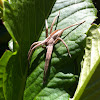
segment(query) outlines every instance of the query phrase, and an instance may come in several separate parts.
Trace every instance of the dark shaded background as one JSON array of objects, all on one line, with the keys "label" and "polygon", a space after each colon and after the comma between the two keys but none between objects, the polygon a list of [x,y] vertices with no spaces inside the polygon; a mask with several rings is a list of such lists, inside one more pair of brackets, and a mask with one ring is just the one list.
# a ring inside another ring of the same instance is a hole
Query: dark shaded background
[{"label": "dark shaded background", "polygon": [[[11,38],[3,24],[2,20],[0,20],[0,59],[2,55],[5,51],[5,50],[10,49],[8,47],[8,43]],[[97,17],[98,17],[94,22],[94,23],[99,24],[100,24],[100,0],[93,0],[93,2],[95,6],[96,7],[98,12],[97,13]]]},{"label": "dark shaded background", "polygon": [[3,24],[2,20],[0,20],[0,59],[3,53],[4,53],[6,49],[10,49],[8,47],[8,42],[11,38]]},{"label": "dark shaded background", "polygon": [[98,12],[97,13],[97,17],[98,17],[94,23],[99,24],[100,24],[100,0],[93,0],[93,2],[95,6],[95,9],[96,7]]}]

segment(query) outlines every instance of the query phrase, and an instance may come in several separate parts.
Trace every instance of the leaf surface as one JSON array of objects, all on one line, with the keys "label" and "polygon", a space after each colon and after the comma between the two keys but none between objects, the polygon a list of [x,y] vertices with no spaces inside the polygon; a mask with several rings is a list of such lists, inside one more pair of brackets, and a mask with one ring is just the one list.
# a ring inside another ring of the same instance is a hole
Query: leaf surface
[{"label": "leaf surface", "polygon": [[[80,57],[81,53],[83,53],[85,45],[85,41],[86,35],[83,33],[86,33],[89,28],[91,23],[93,22],[96,17],[96,9],[95,9],[93,4],[92,4],[91,0],[70,0],[72,1],[66,0],[57,0],[54,6],[51,14],[49,18],[48,19],[49,28],[55,16],[58,14],[58,13],[60,9],[60,17],[58,21],[59,22],[57,28],[58,29],[62,29],[71,25],[77,23],[84,21],[87,21],[83,24],[78,26],[75,26],[65,31],[64,32],[61,37],[65,41],[68,46],[70,53],[72,56],[72,58],[69,57],[66,48],[62,43],[63,42],[59,42],[54,46],[51,60],[49,64],[49,66],[46,83],[47,84],[43,85],[43,77],[44,67],[45,63],[46,49],[40,48],[36,49],[32,56],[31,65],[29,70],[29,74],[27,79],[26,86],[24,94],[24,100],[28,100],[27,99],[31,100],[35,99],[34,100],[58,100],[61,98],[61,100],[67,100],[71,97],[72,97],[75,91],[78,81],[78,75],[79,75],[78,71],[79,67],[76,66],[80,65],[80,63],[78,59]],[[44,40],[45,38],[45,30],[44,30],[41,35],[39,39],[40,40]],[[54,30],[56,25],[55,23],[53,30]]]},{"label": "leaf surface", "polygon": [[13,45],[13,52],[17,51],[15,52],[18,52],[10,58],[7,63],[4,74],[3,82],[4,82],[3,86],[3,90],[4,98],[6,100],[22,100],[24,91],[25,85],[28,69],[28,62],[27,57],[28,51],[32,42],[37,41],[40,36],[42,30],[44,26],[44,19],[48,17],[53,5],[54,5],[55,0],[50,0],[48,3],[48,0],[14,0],[10,0],[8,1],[4,1],[3,14],[3,18],[4,24],[7,29],[7,30],[11,36],[14,42]]},{"label": "leaf surface", "polygon": [[3,55],[0,60],[0,100],[5,100],[4,93],[4,87],[3,89],[4,85],[3,87],[4,83],[4,79],[3,81],[4,76],[5,68],[6,67],[9,60],[13,54],[13,53],[7,50]]},{"label": "leaf surface", "polygon": [[99,75],[100,67],[100,29],[98,24],[98,26],[96,25],[92,25],[88,32],[87,33],[86,45],[85,50],[84,60],[83,60],[81,73],[79,81],[78,87],[74,96],[74,99],[72,100],[94,100],[96,97],[96,100],[99,100],[100,98],[99,93],[100,95],[100,87],[99,89],[100,79],[99,77],[100,73]]}]

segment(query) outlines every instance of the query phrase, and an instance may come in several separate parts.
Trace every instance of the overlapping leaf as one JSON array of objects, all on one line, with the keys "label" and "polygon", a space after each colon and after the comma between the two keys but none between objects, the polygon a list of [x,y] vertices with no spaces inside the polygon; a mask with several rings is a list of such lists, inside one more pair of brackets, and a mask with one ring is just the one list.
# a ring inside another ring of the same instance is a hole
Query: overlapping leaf
[{"label": "overlapping leaf", "polygon": [[6,67],[8,62],[10,58],[13,54],[13,53],[7,50],[4,54],[0,60],[0,100],[5,100],[4,94],[3,91],[4,88],[3,87],[4,83],[3,85],[3,77],[4,79],[3,75],[5,70],[5,66]]},{"label": "overlapping leaf", "polygon": [[[25,100],[48,100],[61,100],[65,100],[70,98],[74,94],[76,86],[77,86],[78,78],[77,66],[80,64],[79,60],[77,61],[85,45],[85,39],[86,35],[84,33],[89,29],[90,25],[94,20],[96,17],[96,9],[95,9],[93,4],[92,4],[91,0],[58,0],[53,8],[52,13],[48,19],[49,27],[50,28],[51,23],[53,19],[57,14],[60,9],[60,16],[58,26],[59,27],[56,27],[61,29],[73,24],[78,23],[83,21],[87,21],[83,24],[78,26],[76,26],[67,30],[63,33],[62,37],[67,44],[69,49],[72,56],[72,58],[69,58],[67,51],[63,44],[60,42],[55,45],[51,61],[48,72],[47,79],[47,84],[43,85],[43,72],[45,61],[45,56],[46,50],[42,48],[36,50],[33,55],[28,75],[26,86],[25,85],[26,78],[28,69],[27,54],[27,53],[32,42],[39,40],[43,40],[45,37],[45,32],[43,31],[41,35],[42,30],[44,25],[44,19],[48,16],[53,5],[55,0],[27,0],[9,0],[11,1],[4,2],[3,17],[4,23],[8,31],[12,37],[14,41],[14,46],[13,51],[17,51],[17,53],[13,55],[10,55],[10,58],[7,64],[6,68],[4,72],[0,71],[2,72],[3,78],[1,78],[2,85],[1,87],[2,91],[0,91],[3,96],[2,98],[8,100],[22,100],[23,97],[24,99]],[[23,95],[23,91],[24,93],[24,98]],[[55,24],[54,27],[55,29]],[[25,87],[25,92],[24,90]]]},{"label": "overlapping leaf", "polygon": [[47,18],[53,5],[55,1],[56,0],[50,0],[50,2],[47,1],[49,0],[40,0],[42,1],[36,0],[11,0],[9,1],[4,1],[3,12],[3,18],[4,24],[6,27],[9,33],[14,41],[13,48],[13,52],[17,50],[17,52],[15,55],[11,56],[7,63],[7,64],[5,67],[5,71],[1,73],[3,73],[3,81],[2,85],[3,91],[0,91],[4,95],[4,99],[7,100],[22,100],[23,96],[23,94],[25,86],[26,78],[28,69],[28,65],[27,54],[30,46],[32,42],[36,41],[39,37],[41,32],[44,25],[44,21],[46,17]]},{"label": "overlapping leaf", "polygon": [[[82,69],[79,81],[78,87],[75,94],[74,99],[75,100],[94,100],[96,97],[96,100],[99,100],[100,98],[99,93],[100,95],[100,87],[99,89],[100,80],[99,75],[100,77],[100,71],[99,73],[100,69],[100,30],[99,26],[95,25],[92,25],[88,32],[87,33],[86,46],[85,51],[84,60],[82,64]],[[86,90],[85,88],[86,86]]]},{"label": "overlapping leaf", "polygon": [[[85,39],[86,35],[84,33],[89,29],[90,25],[94,20],[96,17],[96,9],[95,9],[93,4],[92,4],[91,0],[70,0],[72,1],[66,0],[57,0],[53,8],[52,13],[48,19],[49,27],[49,29],[54,17],[58,14],[59,10],[61,11],[58,25],[58,27],[56,28],[60,29],[64,28],[70,25],[84,21],[86,21],[84,24],[77,26],[71,28],[67,30],[63,33],[62,37],[68,46],[69,49],[72,56],[72,58],[69,57],[65,46],[60,42],[55,45],[54,48],[51,60],[48,71],[47,80],[47,85],[46,83],[44,87],[43,84],[43,73],[45,62],[45,56],[46,50],[42,48],[38,48],[33,54],[31,63],[31,67],[29,71],[29,74],[26,85],[24,99],[25,100],[29,99],[30,100],[48,100],[59,100],[60,98],[63,100],[65,100],[74,95],[75,89],[77,85],[78,79],[78,71],[77,73],[79,62],[80,64],[79,60],[77,61],[78,58],[81,54],[84,49],[85,43]],[[43,31],[39,40],[41,40],[45,39],[45,32]],[[54,26],[53,30],[55,28],[55,24]]]}]

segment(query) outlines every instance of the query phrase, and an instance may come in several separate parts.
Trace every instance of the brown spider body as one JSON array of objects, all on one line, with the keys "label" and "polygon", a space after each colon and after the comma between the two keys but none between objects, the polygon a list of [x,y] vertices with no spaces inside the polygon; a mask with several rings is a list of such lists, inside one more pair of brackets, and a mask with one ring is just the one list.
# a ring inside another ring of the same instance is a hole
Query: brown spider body
[{"label": "brown spider body", "polygon": [[60,37],[64,31],[65,30],[73,26],[81,24],[85,22],[84,20],[83,22],[76,24],[72,25],[63,29],[54,30],[56,31],[52,32],[52,29],[55,21],[59,15],[59,13],[54,19],[51,26],[50,30],[50,34],[48,37],[48,30],[47,19],[46,22],[46,39],[42,41],[35,42],[32,44],[28,53],[28,60],[30,60],[30,56],[31,56],[34,49],[42,45],[42,46],[45,45],[47,50],[45,62],[44,72],[43,83],[45,82],[45,79],[47,72],[49,64],[49,62],[51,58],[52,53],[54,44],[56,44],[59,40],[62,41],[62,42],[65,46],[67,49],[69,55],[71,58],[70,52],[69,54],[69,50],[66,44]]}]

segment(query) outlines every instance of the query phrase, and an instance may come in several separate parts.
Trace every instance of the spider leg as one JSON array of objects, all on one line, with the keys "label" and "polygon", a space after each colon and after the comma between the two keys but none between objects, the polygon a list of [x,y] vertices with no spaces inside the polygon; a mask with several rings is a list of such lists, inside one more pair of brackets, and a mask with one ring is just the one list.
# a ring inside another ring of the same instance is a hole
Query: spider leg
[{"label": "spider leg", "polygon": [[33,47],[33,48],[29,50],[28,56],[28,60],[30,60],[30,56],[32,55],[33,50],[43,44],[44,44],[44,42],[40,42],[42,43],[39,43]]},{"label": "spider leg", "polygon": [[57,18],[58,16],[59,18],[60,10],[58,14],[56,17],[55,17],[51,25],[50,31],[50,35],[52,33],[52,29],[55,22]]},{"label": "spider leg", "polygon": [[63,31],[67,29],[76,25],[80,25],[84,23],[86,21],[82,21],[84,22],[74,24],[67,27],[62,30]]},{"label": "spider leg", "polygon": [[45,19],[46,31],[46,39],[48,36],[48,26],[47,19]]},{"label": "spider leg", "polygon": [[80,25],[84,23],[86,21],[83,21],[83,22],[71,25],[63,29],[61,29],[61,31],[58,36],[60,37],[65,30],[72,27],[76,25]]},{"label": "spider leg", "polygon": [[43,83],[45,83],[45,80],[48,68],[50,59],[51,59],[51,57],[53,49],[53,44],[51,44],[47,46],[47,50],[45,62],[44,73],[43,79]]},{"label": "spider leg", "polygon": [[36,44],[43,42],[41,41],[37,41],[39,42],[34,42],[31,46],[30,48],[33,48],[34,45],[38,45]]},{"label": "spider leg", "polygon": [[43,41],[37,41],[39,42],[34,42],[30,47],[28,54],[28,56],[30,52],[34,45],[36,45],[42,42]]},{"label": "spider leg", "polygon": [[59,15],[57,18],[56,27],[55,25],[55,30],[57,30],[58,21],[59,19]]},{"label": "spider leg", "polygon": [[55,42],[56,44],[58,40],[61,40],[63,44],[64,44],[67,49],[69,55],[71,58],[71,55],[68,48],[67,44],[59,37],[55,40]]}]

